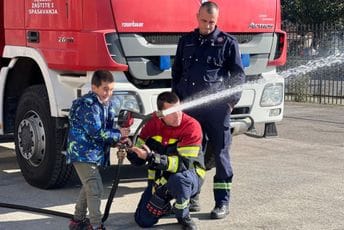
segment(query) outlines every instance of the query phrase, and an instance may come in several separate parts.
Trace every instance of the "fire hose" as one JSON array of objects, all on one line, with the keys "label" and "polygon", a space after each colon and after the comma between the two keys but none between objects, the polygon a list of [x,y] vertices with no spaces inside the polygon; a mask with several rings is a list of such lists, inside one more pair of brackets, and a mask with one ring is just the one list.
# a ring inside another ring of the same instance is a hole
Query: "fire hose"
[{"label": "fire hose", "polygon": [[[102,219],[103,224],[107,220],[111,206],[117,190],[120,179],[120,168],[123,163],[124,159],[125,159],[128,148],[128,143],[121,143],[121,142],[117,145],[118,149],[117,154],[118,160],[118,164],[116,168],[111,190],[108,197],[104,213]],[[152,114],[144,115],[132,111],[126,110],[121,110],[118,116],[117,125],[122,128],[128,128],[133,124],[134,118],[142,120],[141,121],[133,136],[133,142],[134,144],[139,131],[146,122],[151,118]],[[27,206],[15,204],[5,203],[0,203],[0,207],[4,208],[20,210],[50,215],[57,216],[65,218],[72,219],[74,215],[73,214],[56,211],[46,209],[42,208],[38,208]],[[162,112],[160,114],[158,110],[158,116],[162,116]]]}]

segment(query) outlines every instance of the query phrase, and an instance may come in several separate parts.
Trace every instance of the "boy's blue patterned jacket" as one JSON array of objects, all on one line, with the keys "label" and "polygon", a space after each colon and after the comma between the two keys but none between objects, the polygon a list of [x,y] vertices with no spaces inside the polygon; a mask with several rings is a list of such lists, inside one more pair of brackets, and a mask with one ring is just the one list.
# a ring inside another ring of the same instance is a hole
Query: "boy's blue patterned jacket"
[{"label": "boy's blue patterned jacket", "polygon": [[74,100],[69,115],[69,130],[67,144],[67,163],[80,162],[95,163],[95,164],[104,166],[108,163],[110,146],[120,140],[121,137],[120,130],[113,128],[115,115],[115,111],[110,100],[107,106],[103,105],[98,99],[97,94],[90,92],[82,97]]}]

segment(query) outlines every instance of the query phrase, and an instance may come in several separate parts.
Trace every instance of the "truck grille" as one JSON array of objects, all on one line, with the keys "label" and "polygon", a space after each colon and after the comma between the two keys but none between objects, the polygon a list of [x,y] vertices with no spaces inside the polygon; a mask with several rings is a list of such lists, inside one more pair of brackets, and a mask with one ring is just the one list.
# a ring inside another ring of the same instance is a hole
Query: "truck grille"
[{"label": "truck grille", "polygon": [[[165,34],[157,33],[144,33],[139,35],[143,36],[146,39],[148,43],[158,45],[177,44],[179,40],[180,37],[186,34],[187,33],[163,33]],[[253,38],[255,34],[249,33],[232,33],[231,35],[235,36],[240,44],[242,44],[250,42]]]}]

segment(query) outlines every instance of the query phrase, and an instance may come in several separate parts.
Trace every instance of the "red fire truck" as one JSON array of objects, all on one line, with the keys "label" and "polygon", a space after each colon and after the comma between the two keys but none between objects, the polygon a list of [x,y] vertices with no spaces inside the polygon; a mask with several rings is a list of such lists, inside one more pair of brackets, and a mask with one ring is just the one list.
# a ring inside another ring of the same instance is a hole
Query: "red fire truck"
[{"label": "red fire truck", "polygon": [[[196,12],[203,1],[197,0],[32,0],[0,0],[0,126],[0,134],[2,139],[14,140],[17,160],[23,175],[29,184],[42,188],[51,188],[61,186],[66,182],[71,173],[71,167],[65,163],[65,157],[63,153],[65,134],[68,127],[68,111],[73,100],[90,90],[90,78],[95,70],[102,69],[111,70],[117,82],[113,99],[117,106],[117,111],[124,108],[147,114],[155,110],[156,97],[159,92],[169,89],[171,84],[171,66],[179,37],[197,27]],[[232,128],[234,134],[245,133],[254,123],[273,124],[281,120],[283,115],[283,105],[284,81],[276,72],[276,66],[284,64],[286,60],[286,34],[281,29],[280,0],[262,0],[258,3],[254,0],[216,0],[220,8],[220,17],[218,25],[222,30],[237,37],[242,55],[245,57],[247,81],[253,83],[244,88],[241,100],[233,111]],[[265,81],[255,81],[261,78]]]}]

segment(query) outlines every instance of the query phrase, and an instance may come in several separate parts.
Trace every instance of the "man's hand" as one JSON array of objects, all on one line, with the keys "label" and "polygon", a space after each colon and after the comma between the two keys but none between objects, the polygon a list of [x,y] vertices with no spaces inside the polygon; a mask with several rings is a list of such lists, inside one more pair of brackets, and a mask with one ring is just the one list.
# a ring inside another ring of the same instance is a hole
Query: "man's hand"
[{"label": "man's hand", "polygon": [[232,113],[234,106],[235,105],[233,105],[229,103],[228,102],[229,112],[230,113]]},{"label": "man's hand", "polygon": [[123,145],[127,148],[131,148],[133,145],[131,139],[128,137],[122,137],[119,142],[120,145]]},{"label": "man's hand", "polygon": [[133,146],[130,150],[135,153],[138,157],[144,160],[146,160],[148,156],[148,151],[144,149],[140,148],[134,146],[134,148]]}]

